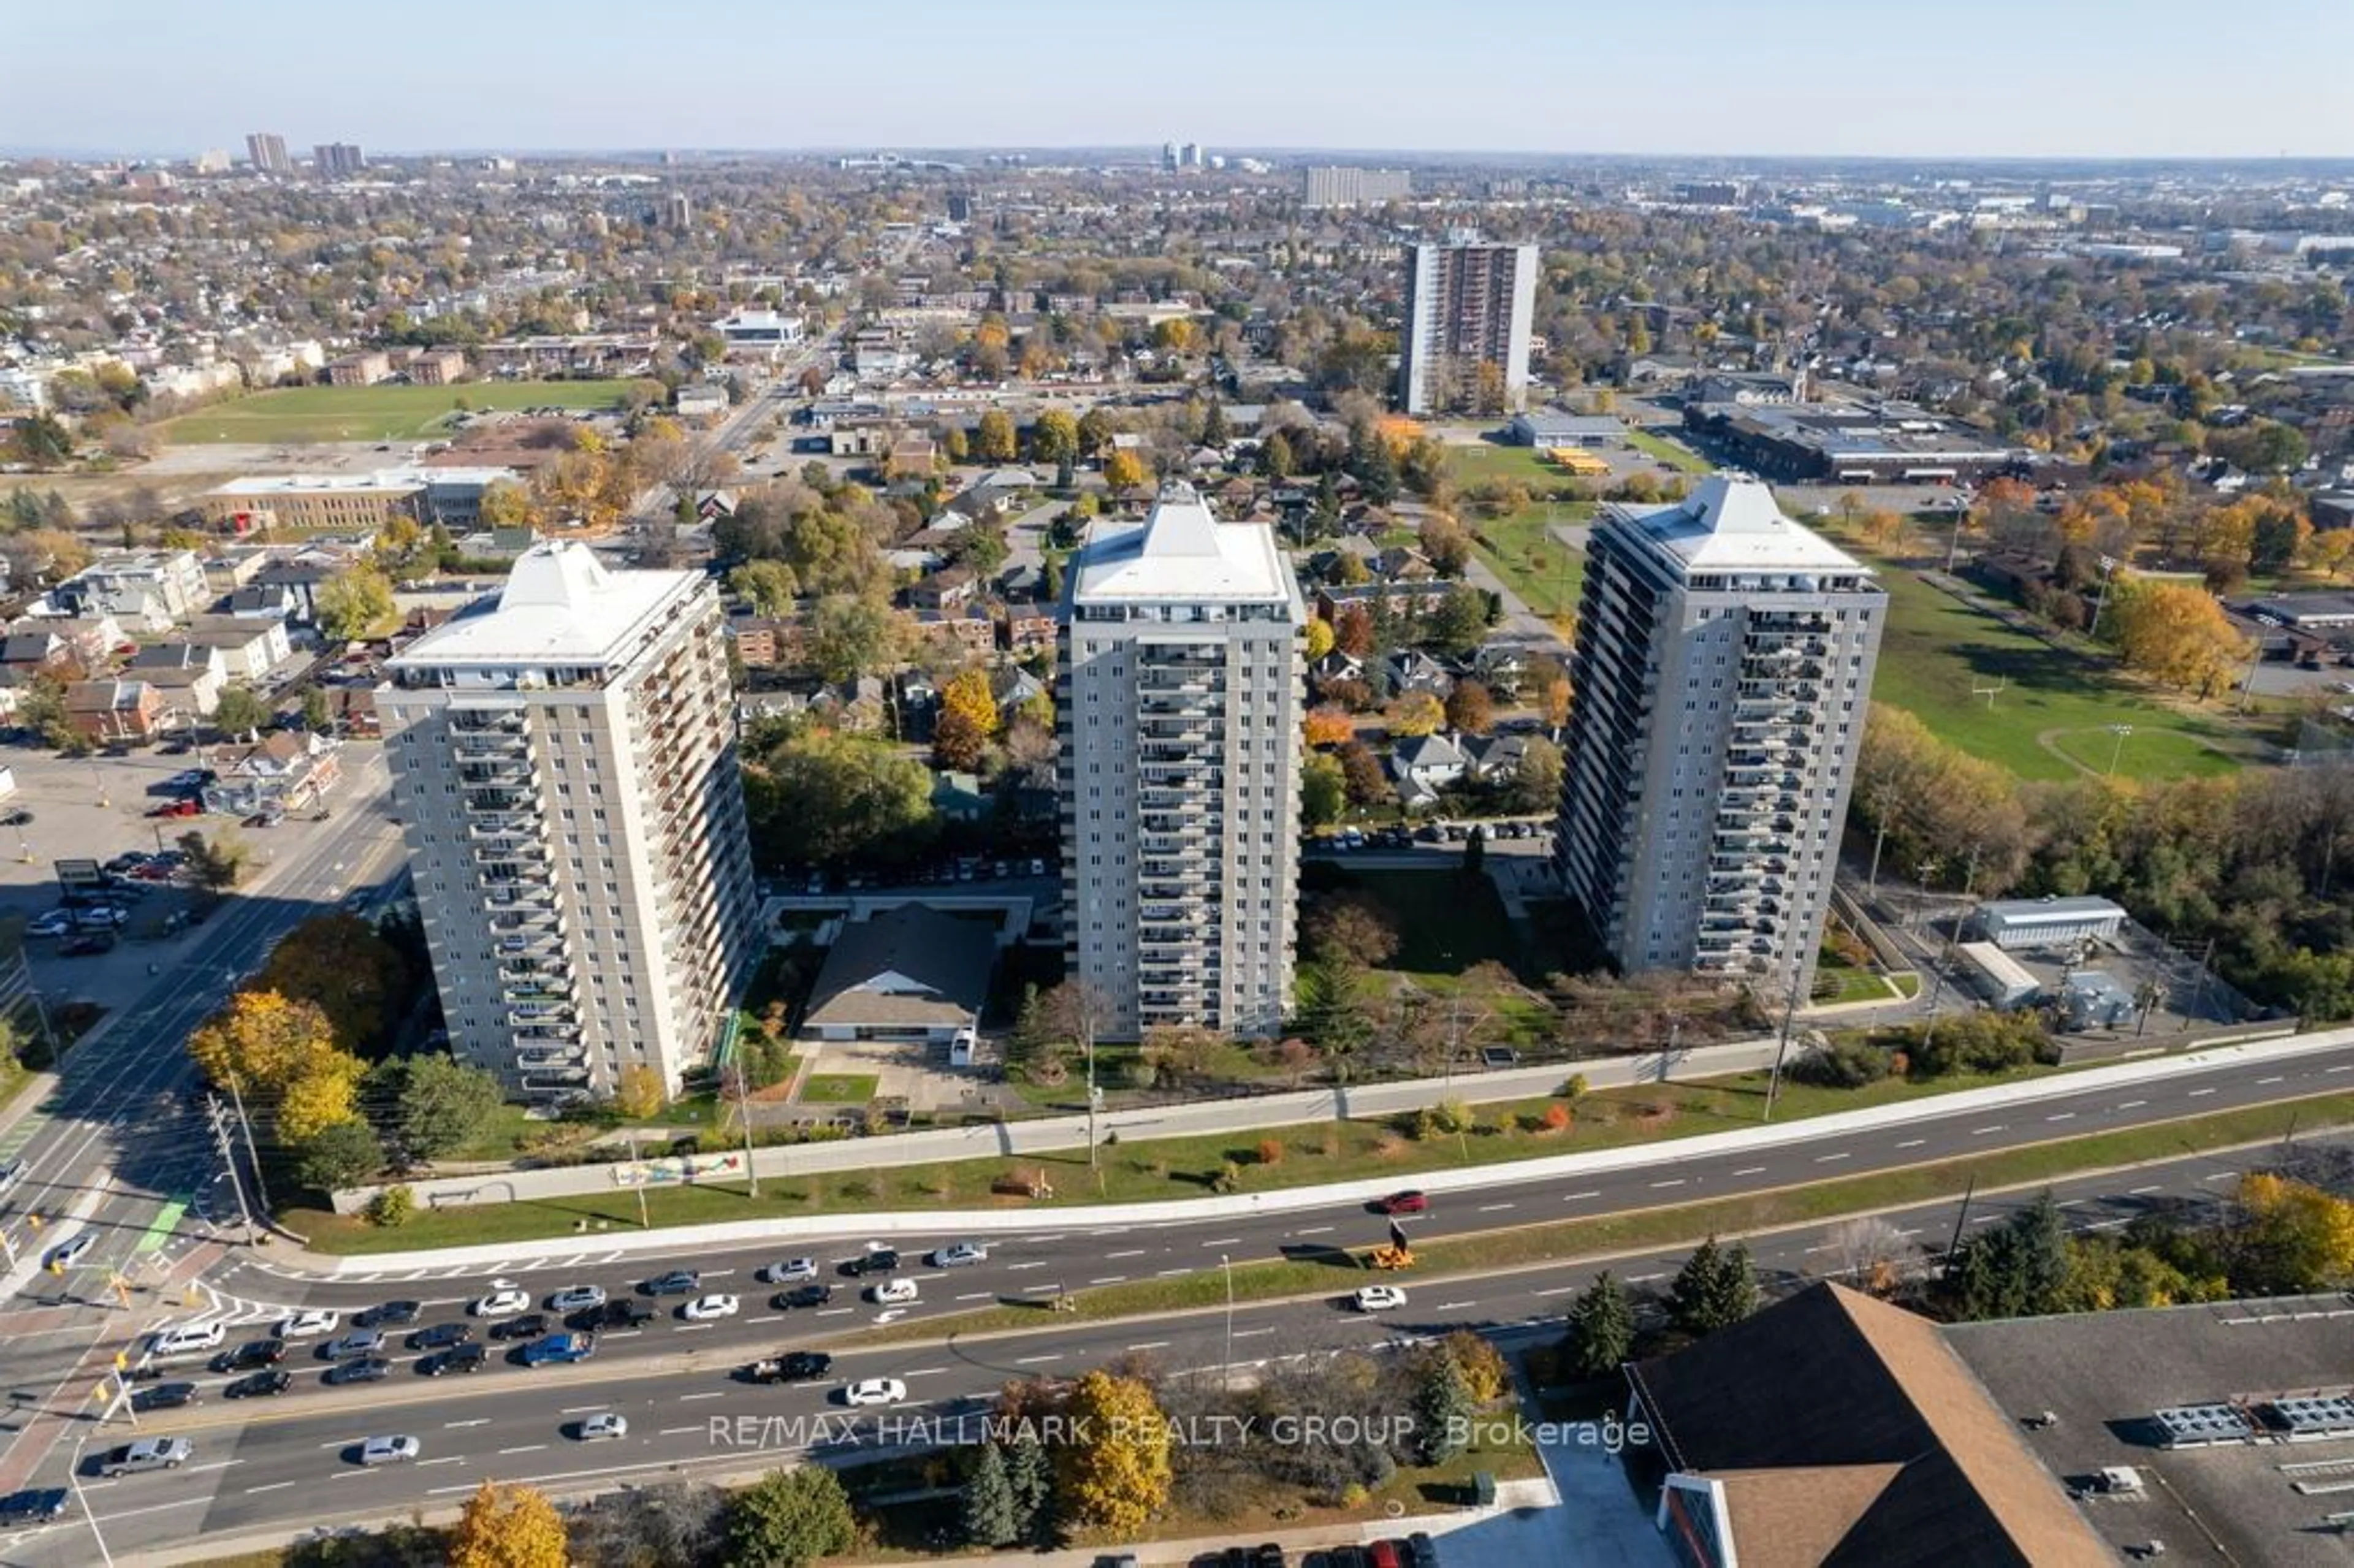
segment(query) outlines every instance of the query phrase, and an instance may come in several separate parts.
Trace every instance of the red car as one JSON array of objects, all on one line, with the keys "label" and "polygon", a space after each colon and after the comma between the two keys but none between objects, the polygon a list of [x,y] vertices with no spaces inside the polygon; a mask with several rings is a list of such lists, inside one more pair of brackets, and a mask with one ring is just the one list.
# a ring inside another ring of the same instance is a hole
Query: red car
[{"label": "red car", "polygon": [[202,814],[203,807],[200,801],[191,799],[180,799],[160,805],[151,810],[149,816],[163,818],[186,818]]},{"label": "red car", "polygon": [[1425,1192],[1415,1189],[1395,1193],[1377,1201],[1376,1205],[1378,1212],[1390,1215],[1420,1213],[1427,1211],[1428,1200]]}]

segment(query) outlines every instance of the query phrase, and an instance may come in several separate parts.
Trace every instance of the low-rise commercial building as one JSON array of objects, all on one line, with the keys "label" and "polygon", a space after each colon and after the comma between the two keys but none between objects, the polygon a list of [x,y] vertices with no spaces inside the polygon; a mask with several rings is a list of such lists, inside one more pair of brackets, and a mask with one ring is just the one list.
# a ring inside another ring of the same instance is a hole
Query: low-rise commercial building
[{"label": "low-rise commercial building", "polygon": [[820,1041],[899,1041],[947,1044],[975,1028],[987,994],[997,947],[992,923],[910,904],[843,925],[821,969],[800,1033]]},{"label": "low-rise commercial building", "polygon": [[2127,915],[2124,907],[2097,895],[1988,901],[1978,906],[1974,922],[1987,941],[2004,950],[2059,947],[2084,940],[2100,940],[2116,937]]}]

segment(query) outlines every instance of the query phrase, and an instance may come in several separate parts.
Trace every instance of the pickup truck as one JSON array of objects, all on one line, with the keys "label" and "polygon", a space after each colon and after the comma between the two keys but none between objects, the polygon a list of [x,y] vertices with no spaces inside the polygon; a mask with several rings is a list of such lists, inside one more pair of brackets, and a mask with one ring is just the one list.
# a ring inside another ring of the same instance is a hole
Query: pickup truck
[{"label": "pickup truck", "polygon": [[795,1351],[783,1356],[756,1361],[747,1368],[745,1375],[748,1381],[758,1383],[769,1383],[810,1381],[826,1376],[831,1367],[831,1356],[822,1352]]},{"label": "pickup truck", "polygon": [[525,1345],[519,1355],[525,1366],[575,1363],[588,1360],[593,1353],[595,1346],[594,1335],[583,1332],[564,1332],[551,1334]]}]

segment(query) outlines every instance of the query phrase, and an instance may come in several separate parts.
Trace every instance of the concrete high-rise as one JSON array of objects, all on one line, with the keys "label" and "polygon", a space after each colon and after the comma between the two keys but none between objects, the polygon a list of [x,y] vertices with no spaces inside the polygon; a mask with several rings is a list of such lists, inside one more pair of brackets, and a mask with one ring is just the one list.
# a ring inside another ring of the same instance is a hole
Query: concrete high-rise
[{"label": "concrete high-rise", "polygon": [[1164,485],[1146,521],[1098,520],[1071,567],[1064,607],[1057,722],[1061,746],[1066,944],[1071,974],[1090,983],[1108,1003],[1108,1036],[1131,1038],[1158,1024],[1197,1024],[1238,1036],[1276,1033],[1289,1012],[1295,948],[1305,608],[1298,583],[1269,527],[1219,522],[1190,485]]},{"label": "concrete high-rise", "polygon": [[1722,473],[1706,478],[1685,502],[1654,508],[1609,508],[1592,532],[1578,621],[1567,763],[1555,854],[1563,879],[1625,971],[1678,969],[1793,989],[1803,1001],[1812,982],[1887,601],[1871,571],[1820,536],[1783,515],[1766,484],[1747,475]]},{"label": "concrete high-rise", "polygon": [[366,165],[361,147],[351,143],[322,143],[314,145],[313,170],[318,176],[324,178],[345,177],[362,172]]},{"label": "concrete high-rise", "polygon": [[246,143],[249,162],[255,172],[271,175],[287,175],[293,171],[283,136],[275,133],[255,132],[247,134]]},{"label": "concrete high-rise", "polygon": [[1503,410],[1518,410],[1525,405],[1538,253],[1536,246],[1474,243],[1418,244],[1408,249],[1405,284],[1407,316],[1400,341],[1398,400],[1405,412],[1416,415],[1457,409],[1478,409],[1482,398],[1482,366],[1494,366],[1490,377]]},{"label": "concrete high-rise", "polygon": [[1303,206],[1312,208],[1354,207],[1405,198],[1411,193],[1411,178],[1409,171],[1344,166],[1310,166],[1303,171]]},{"label": "concrete high-rise", "polygon": [[526,1098],[613,1093],[628,1068],[651,1067],[674,1093],[687,1070],[707,1060],[727,1020],[731,991],[755,951],[754,887],[735,743],[721,607],[708,578],[695,571],[608,571],[582,544],[538,543],[518,559],[504,589],[419,639],[391,661],[377,703],[419,906],[454,1051]]}]

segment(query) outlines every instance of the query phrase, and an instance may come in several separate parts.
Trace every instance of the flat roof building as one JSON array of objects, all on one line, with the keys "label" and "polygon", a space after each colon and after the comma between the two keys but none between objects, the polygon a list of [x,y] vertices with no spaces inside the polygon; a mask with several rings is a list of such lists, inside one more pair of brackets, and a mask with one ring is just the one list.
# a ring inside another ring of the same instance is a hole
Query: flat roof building
[{"label": "flat roof building", "polygon": [[960,1032],[976,1027],[985,1000],[998,947],[991,921],[967,918],[911,903],[843,926],[818,975],[800,1032],[821,1041],[952,1042]]},{"label": "flat roof building", "polygon": [[1770,489],[1749,475],[1720,473],[1705,479],[1686,501],[1657,508],[1607,508],[1591,535],[1572,670],[1574,698],[1555,858],[1564,883],[1625,972],[1680,969],[1809,994],[1887,601],[1872,573],[1829,542],[1782,514]]},{"label": "flat roof building", "polygon": [[2114,938],[2121,928],[2127,912],[2120,906],[2105,898],[2087,895],[1989,901],[1978,905],[1974,921],[1987,941],[2002,949],[2015,949],[2056,947],[2077,941]]},{"label": "flat roof building", "polygon": [[1065,925],[1070,972],[1092,985],[1108,1006],[1104,1036],[1133,1038],[1157,1024],[1199,1025],[1238,1036],[1276,1033],[1289,1012],[1295,949],[1305,605],[1287,557],[1266,524],[1221,523],[1190,484],[1168,483],[1144,522],[1097,519],[1067,576],[1056,721],[1062,738]]},{"label": "flat roof building", "polygon": [[718,595],[700,571],[610,571],[578,543],[540,543],[519,558],[504,588],[424,635],[390,661],[377,701],[418,900],[454,1052],[497,1075],[516,1097],[543,1100],[612,1095],[630,1068],[652,1068],[671,1094],[717,1046],[736,984],[753,954],[753,885]]},{"label": "flat roof building", "polygon": [[1538,256],[1536,245],[1465,243],[1417,244],[1406,251],[1406,318],[1399,343],[1398,402],[1405,413],[1416,415],[1469,408],[1500,412],[1520,408],[1525,401]]},{"label": "flat roof building", "polygon": [[1726,402],[1693,401],[1686,405],[1685,424],[1717,440],[1737,461],[1769,479],[1797,482],[1955,482],[1974,481],[2006,471],[2027,461],[2029,453],[1959,427],[1926,410],[1902,404]]}]

